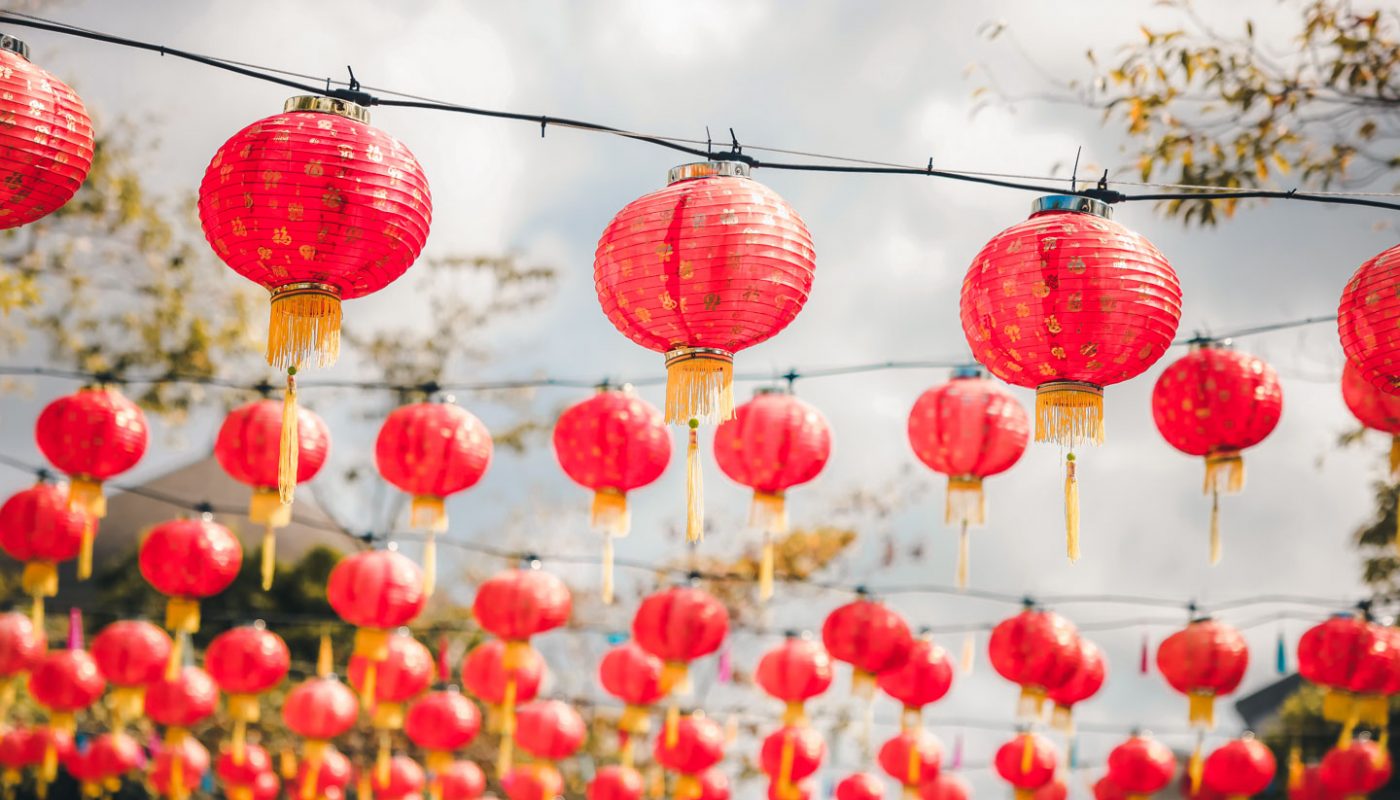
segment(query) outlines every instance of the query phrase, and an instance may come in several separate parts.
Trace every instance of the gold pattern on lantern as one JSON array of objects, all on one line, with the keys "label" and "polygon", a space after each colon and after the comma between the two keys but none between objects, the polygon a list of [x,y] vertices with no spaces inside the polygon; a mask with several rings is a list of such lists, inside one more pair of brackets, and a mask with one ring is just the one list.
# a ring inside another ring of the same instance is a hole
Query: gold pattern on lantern
[{"label": "gold pattern on lantern", "polygon": [[1015,313],[1018,318],[1025,318],[1029,316],[1030,312],[1028,305],[1025,303],[1018,303],[1015,308]]},{"label": "gold pattern on lantern", "polygon": [[1077,256],[1070,259],[1068,263],[1068,268],[1071,273],[1077,274],[1083,274],[1086,270],[1086,265],[1084,259]]},{"label": "gold pattern on lantern", "polygon": [[1082,310],[1082,293],[1078,292],[1075,292],[1070,295],[1068,302],[1068,312],[1078,312]]},{"label": "gold pattern on lantern", "polygon": [[1032,294],[1037,298],[1042,299],[1046,297],[1050,294],[1050,287],[1044,280],[1035,282],[1032,286]]},{"label": "gold pattern on lantern", "polygon": [[301,221],[304,217],[304,206],[299,203],[289,203],[287,207],[287,213],[289,221]]},{"label": "gold pattern on lantern", "polygon": [[321,161],[314,159],[309,161],[304,167],[304,171],[306,175],[314,177],[321,177],[324,173],[324,169]]},{"label": "gold pattern on lantern", "polygon": [[1062,359],[1066,358],[1066,352],[1062,346],[1056,345],[1051,348],[1051,356],[1058,359]]},{"label": "gold pattern on lantern", "polygon": [[667,310],[675,310],[678,305],[676,301],[668,291],[663,291],[658,296],[658,301],[663,308]]},{"label": "gold pattern on lantern", "polygon": [[285,246],[292,244],[292,239],[287,228],[285,226],[274,229],[272,238],[275,243]]},{"label": "gold pattern on lantern", "polygon": [[1052,334],[1058,334],[1063,330],[1055,315],[1052,314],[1047,316],[1045,322],[1047,331]]},{"label": "gold pattern on lantern", "polygon": [[1021,341],[1021,329],[1019,325],[1013,324],[1009,324],[1002,327],[1002,333],[1013,343]]}]

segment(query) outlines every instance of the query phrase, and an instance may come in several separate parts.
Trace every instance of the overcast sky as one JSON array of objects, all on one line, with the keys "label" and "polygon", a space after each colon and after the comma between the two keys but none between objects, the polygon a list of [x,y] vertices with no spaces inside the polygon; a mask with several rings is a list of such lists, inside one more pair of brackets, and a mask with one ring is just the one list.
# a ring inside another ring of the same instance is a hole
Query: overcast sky
[{"label": "overcast sky", "polygon": [[[752,144],[969,170],[1043,176],[1084,148],[1084,163],[1115,167],[1129,162],[1116,129],[1104,129],[1097,112],[1033,101],[971,113],[982,64],[1012,94],[1041,91],[1045,75],[1086,77],[1085,49],[1111,50],[1170,17],[1147,2],[1032,3],[645,2],[418,3],[134,2],[62,3],[49,13],[63,21],[206,53],[338,79],[348,63],[364,83],[472,105],[593,120],[638,131],[703,138],[706,126]],[[1015,470],[988,483],[992,524],[974,538],[973,585],[1014,595],[1132,594],[1210,603],[1257,595],[1302,594],[1352,601],[1363,591],[1350,533],[1366,514],[1384,443],[1338,452],[1332,444],[1352,424],[1335,383],[1342,361],[1333,325],[1238,341],[1276,365],[1284,378],[1285,414],[1273,437],[1248,453],[1247,493],[1224,499],[1225,560],[1209,568],[1200,462],[1170,450],[1153,429],[1147,397],[1160,368],[1107,392],[1107,444],[1080,457],[1084,558],[1072,567],[1063,557],[1061,454],[1052,446],[1032,446]],[[500,327],[494,361],[466,380],[541,374],[589,379],[661,373],[661,357],[628,343],[601,315],[591,285],[592,254],[598,234],[621,205],[661,185],[678,156],[640,143],[528,124],[378,108],[373,121],[408,144],[426,168],[436,203],[429,253],[513,252],[561,271],[557,295],[545,308]],[[818,269],[812,300],[789,330],[738,358],[739,370],[774,370],[888,360],[961,358],[968,352],[957,321],[957,292],[970,258],[991,235],[1026,217],[1033,194],[926,179],[760,172],[806,219],[816,242]],[[1152,239],[1179,271],[1185,295],[1182,334],[1334,313],[1341,286],[1359,263],[1396,242],[1392,216],[1378,210],[1275,204],[1250,209],[1217,231],[1185,230],[1142,204],[1119,208],[1116,219]],[[888,521],[859,520],[863,541],[832,571],[832,580],[881,586],[952,583],[955,536],[941,523],[942,479],[919,468],[904,439],[906,414],[919,391],[947,379],[944,371],[913,371],[800,381],[799,394],[822,409],[834,428],[835,454],[821,479],[789,496],[795,523],[816,523],[834,498],[860,485],[888,485],[910,468],[928,491]],[[31,42],[34,60],[73,83],[100,117],[143,120],[162,143],[148,170],[152,183],[170,192],[192,192],[217,145],[248,122],[279,110],[287,91],[174,59],[36,32],[14,31]],[[497,542],[508,524],[510,545],[579,554],[597,547],[581,513],[586,501],[543,447],[522,457],[502,453],[480,488],[451,504],[455,538]],[[1095,764],[1134,725],[1180,732],[1187,706],[1158,676],[1135,673],[1141,637],[1159,640],[1185,619],[1185,610],[1096,603],[1058,609],[1080,623],[1150,620],[1091,634],[1108,652],[1111,681],[1080,718],[1117,732],[1082,736],[1081,760]],[[989,721],[993,729],[965,728],[967,761],[984,763],[1010,732],[1015,690],[987,667],[980,637],[978,666],[927,718],[949,747],[961,730],[950,719]],[[682,519],[684,469],[677,462],[659,484],[635,496],[635,530],[618,555],[643,560],[680,559],[684,545],[664,534]],[[1245,691],[1273,681],[1274,641],[1282,630],[1291,645],[1318,608],[1259,604],[1221,615],[1248,628],[1254,656]],[[887,598],[917,625],[989,624],[1016,611],[1005,603],[901,593]],[[740,528],[749,499],[711,465],[705,481],[715,531],[703,548],[729,554],[754,539]],[[135,478],[153,476],[206,453],[218,418],[211,412],[176,437],[159,437]],[[417,298],[411,277],[347,308],[348,324],[365,328],[410,317]],[[20,456],[37,459],[29,434],[40,403],[72,385],[42,383],[34,399],[6,398],[0,436]],[[328,398],[317,406],[335,428],[335,464],[344,467],[366,458],[375,429]],[[771,611],[772,625],[816,627],[842,595],[794,590]],[[1265,36],[1286,28],[1297,5],[1265,0],[1230,4],[1227,30],[1254,14]],[[854,748],[841,748],[821,777],[828,784],[863,764]],[[886,536],[904,552],[923,544],[926,558],[880,566]],[[585,691],[591,677],[556,663],[560,691]],[[711,702],[777,707],[720,686]],[[752,637],[736,639],[736,661],[751,666],[762,646]],[[533,400],[545,411],[583,395],[551,389]],[[983,770],[968,773],[985,797],[1002,788]],[[993,19],[1008,23],[1007,34],[991,42],[977,32]],[[1236,733],[1239,721],[1225,712],[1220,734]],[[846,703],[844,675],[827,706]],[[18,489],[25,476],[5,474],[0,488]],[[630,608],[601,617],[624,628]],[[586,586],[593,573],[558,567]],[[956,652],[961,635],[939,639]],[[569,516],[530,509],[579,509]]]}]

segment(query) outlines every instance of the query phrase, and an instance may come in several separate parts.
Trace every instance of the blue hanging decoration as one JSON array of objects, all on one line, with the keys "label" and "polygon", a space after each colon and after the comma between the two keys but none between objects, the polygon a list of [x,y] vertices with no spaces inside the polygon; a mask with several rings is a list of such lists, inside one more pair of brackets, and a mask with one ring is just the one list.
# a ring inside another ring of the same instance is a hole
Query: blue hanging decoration
[{"label": "blue hanging decoration", "polygon": [[607,633],[606,641],[611,646],[616,646],[622,644],[627,640],[628,636],[625,632],[613,632],[608,634]]},{"label": "blue hanging decoration", "polygon": [[1068,768],[1072,771],[1078,769],[1079,761],[1079,741],[1078,737],[1070,737],[1068,752]]},{"label": "blue hanging decoration", "polygon": [[1283,629],[1281,627],[1278,632],[1276,647],[1276,666],[1277,674],[1281,676],[1288,674],[1287,648]]}]

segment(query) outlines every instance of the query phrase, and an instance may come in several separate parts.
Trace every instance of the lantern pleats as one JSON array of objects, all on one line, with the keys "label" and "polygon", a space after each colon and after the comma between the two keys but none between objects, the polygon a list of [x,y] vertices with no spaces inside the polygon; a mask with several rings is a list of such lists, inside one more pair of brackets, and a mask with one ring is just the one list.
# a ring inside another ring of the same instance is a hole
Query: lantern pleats
[{"label": "lantern pleats", "polygon": [[1400,336],[1396,333],[1395,321],[1400,300],[1396,298],[1394,288],[1400,275],[1400,244],[1377,255],[1360,266],[1348,282],[1341,296],[1338,315],[1338,329],[1343,350],[1363,380],[1380,392],[1391,396],[1400,395],[1400,372],[1395,365],[1400,357]]},{"label": "lantern pleats", "polygon": [[91,120],[81,100],[63,81],[7,47],[0,51],[0,113],[7,122],[0,141],[0,217],[0,228],[11,229],[32,223],[65,205],[77,192],[90,170],[94,153],[94,139]]}]

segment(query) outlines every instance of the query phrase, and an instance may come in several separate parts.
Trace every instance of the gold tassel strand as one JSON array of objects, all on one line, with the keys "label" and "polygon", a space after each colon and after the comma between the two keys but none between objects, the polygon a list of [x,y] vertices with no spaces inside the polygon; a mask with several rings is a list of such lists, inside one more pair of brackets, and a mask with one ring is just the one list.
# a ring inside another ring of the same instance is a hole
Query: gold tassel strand
[{"label": "gold tassel strand", "polygon": [[716,424],[733,418],[733,359],[731,354],[719,350],[704,348],[678,348],[666,353],[667,381],[667,394],[665,406],[665,421],[669,424],[678,424],[689,420],[702,419]]},{"label": "gold tassel strand", "polygon": [[1079,498],[1078,483],[1076,475],[1076,461],[1074,453],[1070,452],[1066,457],[1065,492],[1065,514],[1067,541],[1067,557],[1072,564],[1080,558],[1079,525]]},{"label": "gold tassel strand", "polygon": [[1390,472],[1392,479],[1400,478],[1400,436],[1393,436],[1389,458],[1389,462]]},{"label": "gold tassel strand", "polygon": [[963,675],[968,675],[972,674],[975,664],[975,634],[969,631],[965,634],[962,647],[960,661],[960,669]]},{"label": "gold tassel strand", "polygon": [[266,523],[261,541],[260,560],[260,573],[262,590],[267,591],[271,589],[275,573],[276,559],[276,530],[273,524]]},{"label": "gold tassel strand", "polygon": [[1219,489],[1212,488],[1212,504],[1210,516],[1210,566],[1215,566],[1219,564],[1222,554],[1222,543],[1219,519]]},{"label": "gold tassel strand", "polygon": [[436,567],[436,552],[435,533],[430,530],[426,533],[422,554],[423,588],[425,596],[431,597],[435,590],[437,568]]},{"label": "gold tassel strand", "polygon": [[76,576],[79,581],[84,581],[90,579],[92,572],[93,550],[93,543],[96,530],[96,518],[91,515],[85,515],[80,541],[80,546],[76,568]]},{"label": "gold tassel strand", "polygon": [[966,591],[969,585],[970,561],[970,549],[969,522],[965,519],[961,522],[958,546],[958,559],[956,573],[956,587],[961,591]]},{"label": "gold tassel strand", "polygon": [[283,410],[279,452],[278,487],[279,497],[282,504],[290,506],[293,502],[298,468],[299,444],[297,394],[295,376],[297,372],[297,366],[288,366],[287,371],[286,391],[283,402]]},{"label": "gold tassel strand", "polygon": [[615,592],[614,579],[614,546],[613,535],[611,531],[605,531],[603,537],[601,592],[601,600],[606,605],[613,605]]},{"label": "gold tassel strand", "polygon": [[697,431],[700,421],[696,418],[690,418],[689,423],[687,462],[687,516],[686,537],[688,542],[693,543],[703,539],[704,518],[702,474],[699,458],[698,436]]},{"label": "gold tassel strand", "polygon": [[766,533],[761,550],[759,568],[759,598],[761,602],[766,602],[771,599],[774,593],[775,569],[775,547],[771,533]]}]

